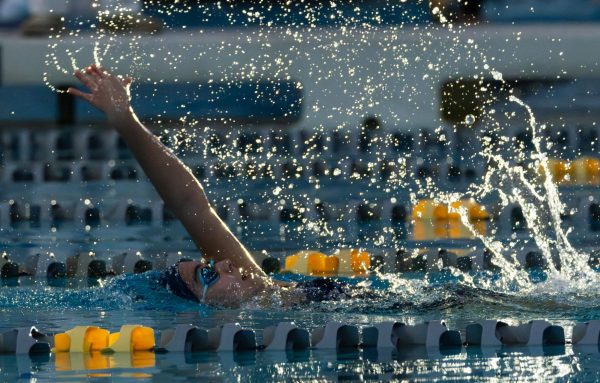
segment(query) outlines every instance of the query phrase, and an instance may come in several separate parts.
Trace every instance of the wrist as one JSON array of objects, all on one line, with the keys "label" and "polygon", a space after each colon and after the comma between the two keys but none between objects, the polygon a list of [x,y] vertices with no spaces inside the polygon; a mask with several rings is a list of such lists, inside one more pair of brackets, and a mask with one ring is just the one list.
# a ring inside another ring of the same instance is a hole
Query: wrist
[{"label": "wrist", "polygon": [[131,107],[126,108],[128,109],[112,112],[114,113],[107,114],[107,118],[110,125],[117,129],[117,130],[125,126],[128,126],[137,121],[137,117],[135,113]]}]

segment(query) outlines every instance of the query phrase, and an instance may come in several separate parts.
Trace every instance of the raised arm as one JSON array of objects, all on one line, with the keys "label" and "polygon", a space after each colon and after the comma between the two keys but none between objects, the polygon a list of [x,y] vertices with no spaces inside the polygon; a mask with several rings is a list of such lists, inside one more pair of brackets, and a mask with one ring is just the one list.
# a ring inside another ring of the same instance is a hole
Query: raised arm
[{"label": "raised arm", "polygon": [[119,133],[168,207],[182,223],[198,247],[210,258],[216,261],[228,259],[244,271],[260,277],[267,277],[253,259],[247,250],[222,221],[211,206],[201,185],[187,166],[183,163],[151,132],[139,121],[130,104],[130,90],[131,78],[122,79],[96,66],[92,65],[84,70],[75,72],[75,76],[89,89],[90,93],[83,92],[75,88],[69,88],[68,92],[85,100],[106,114],[109,122]]}]

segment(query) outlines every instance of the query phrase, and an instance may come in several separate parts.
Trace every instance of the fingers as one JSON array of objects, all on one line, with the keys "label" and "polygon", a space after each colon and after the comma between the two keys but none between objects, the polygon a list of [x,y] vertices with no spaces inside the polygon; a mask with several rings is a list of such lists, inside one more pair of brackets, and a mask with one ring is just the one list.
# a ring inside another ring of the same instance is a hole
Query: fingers
[{"label": "fingers", "polygon": [[80,80],[80,82],[94,92],[97,88],[97,82],[91,75],[84,73],[79,70],[75,71],[75,77]]},{"label": "fingers", "polygon": [[110,75],[110,73],[102,67],[96,64],[92,64],[89,68],[96,75],[101,78],[103,78],[109,75]]},{"label": "fingers", "polygon": [[125,86],[130,86],[133,81],[134,80],[130,77],[126,77],[122,79],[122,84]]},{"label": "fingers", "polygon": [[81,98],[89,102],[91,102],[93,95],[88,93],[83,92],[75,88],[71,87],[70,86],[67,90],[67,94],[68,93]]},{"label": "fingers", "polygon": [[97,81],[101,80],[102,78],[101,74],[95,69],[91,66],[89,66],[85,68],[85,73],[92,77]]}]

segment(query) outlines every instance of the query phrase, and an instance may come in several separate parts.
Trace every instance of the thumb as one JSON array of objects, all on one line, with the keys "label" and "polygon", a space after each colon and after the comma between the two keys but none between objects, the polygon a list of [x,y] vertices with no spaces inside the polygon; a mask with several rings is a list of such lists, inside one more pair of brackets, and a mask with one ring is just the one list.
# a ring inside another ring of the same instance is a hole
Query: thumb
[{"label": "thumb", "polygon": [[130,84],[133,82],[133,78],[129,77],[125,77],[124,79],[123,77],[122,84],[126,86],[132,85]]}]

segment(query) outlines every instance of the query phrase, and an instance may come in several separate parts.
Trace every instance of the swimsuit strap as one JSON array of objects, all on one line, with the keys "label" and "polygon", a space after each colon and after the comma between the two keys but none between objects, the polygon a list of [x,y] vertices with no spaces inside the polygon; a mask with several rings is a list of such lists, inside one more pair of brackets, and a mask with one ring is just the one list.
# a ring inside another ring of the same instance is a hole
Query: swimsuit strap
[{"label": "swimsuit strap", "polygon": [[353,296],[348,291],[349,287],[346,283],[326,278],[317,278],[306,282],[301,282],[296,285],[299,288],[303,290],[306,295],[308,301],[319,302],[331,300],[350,298]]}]

